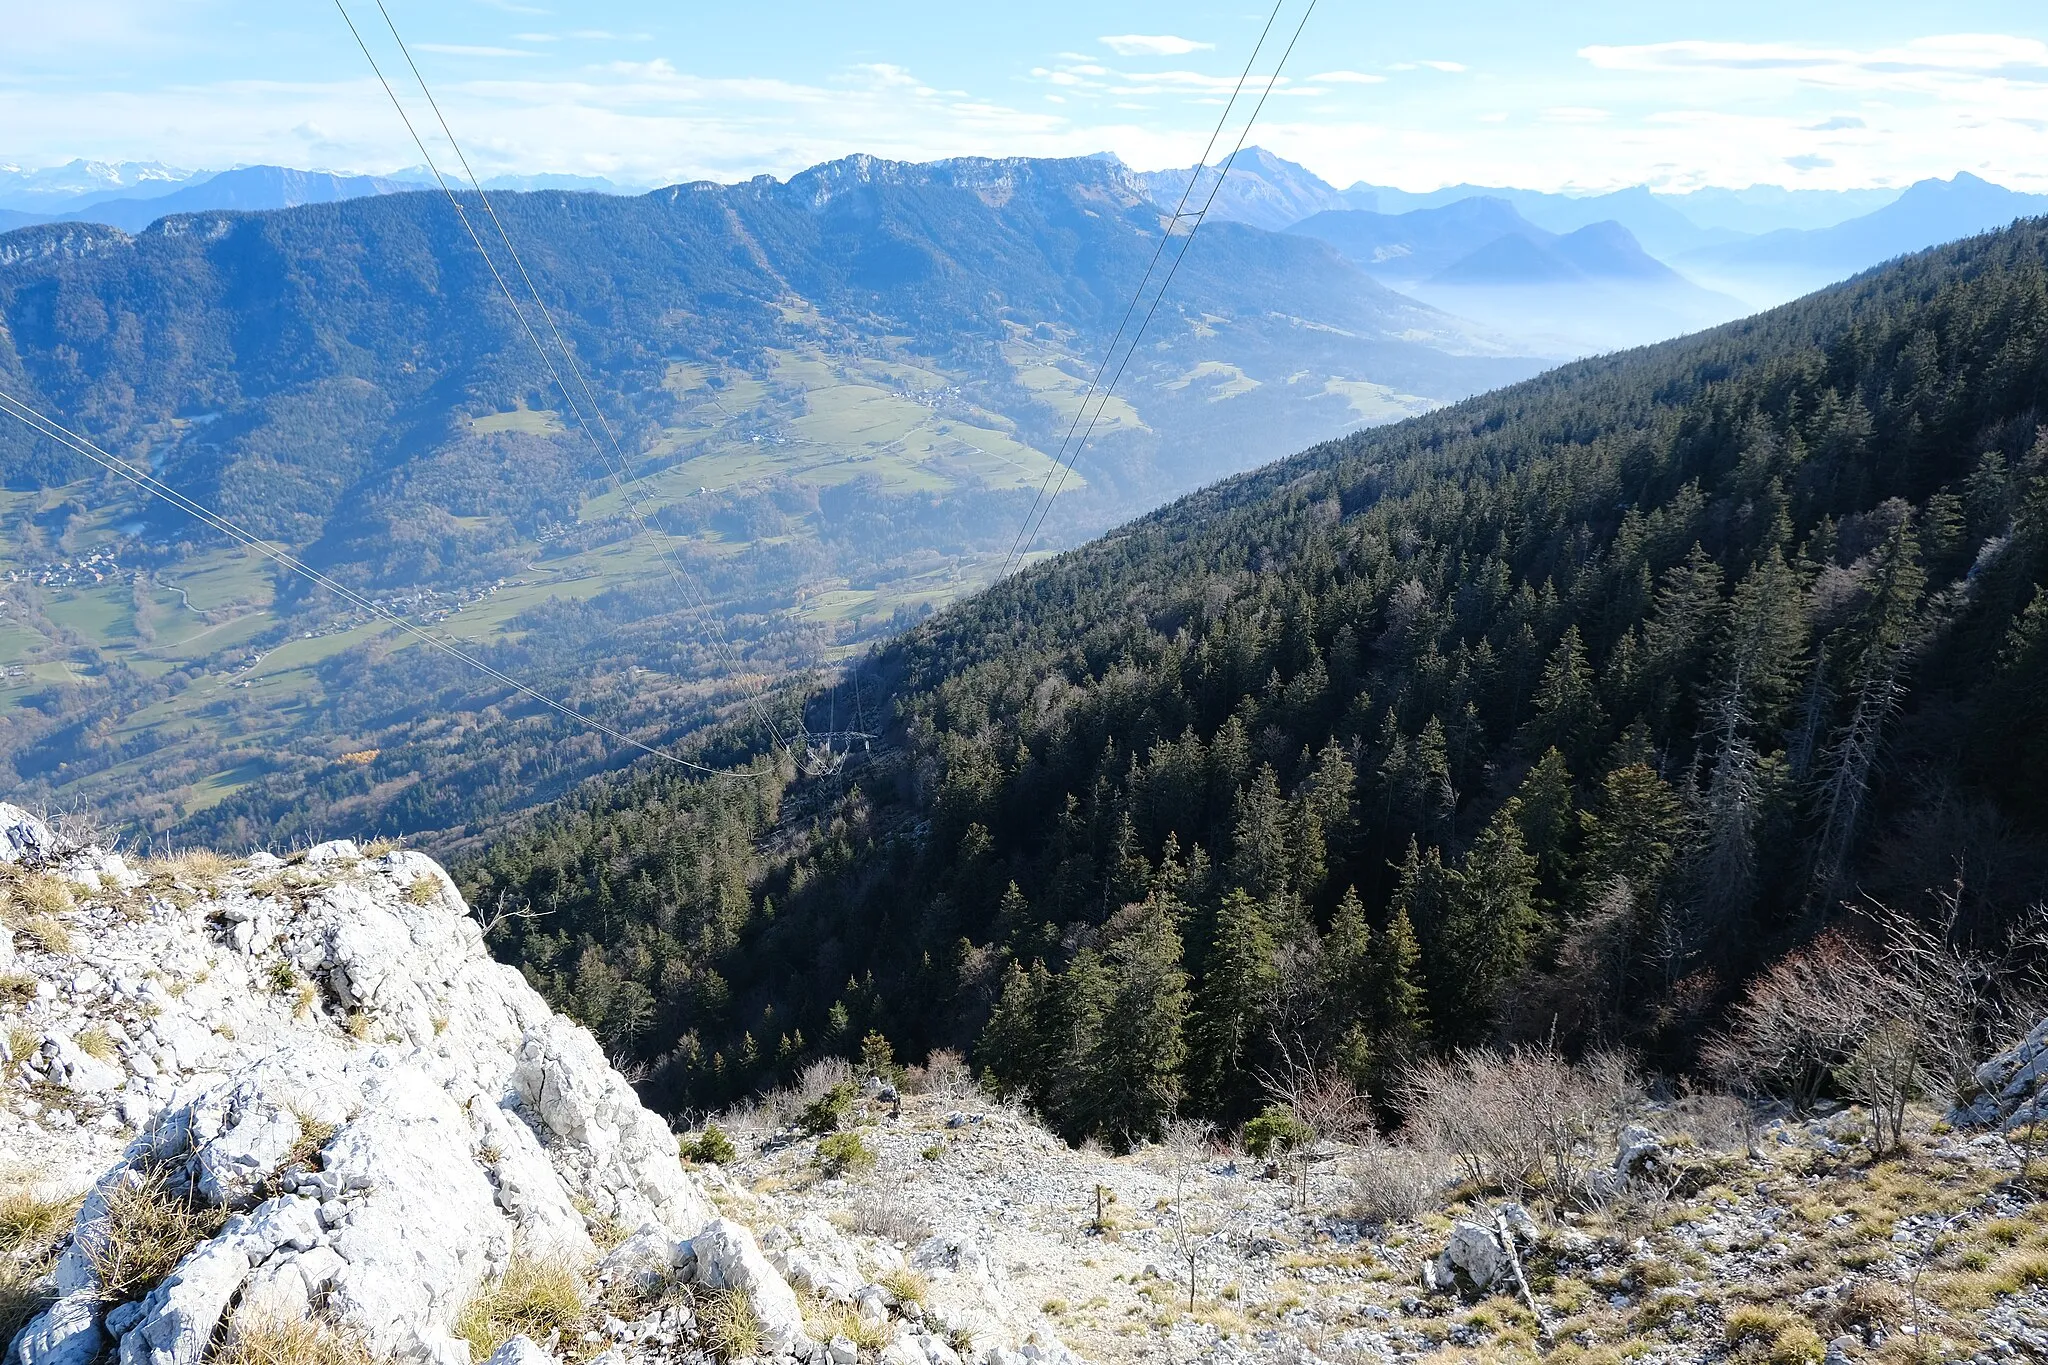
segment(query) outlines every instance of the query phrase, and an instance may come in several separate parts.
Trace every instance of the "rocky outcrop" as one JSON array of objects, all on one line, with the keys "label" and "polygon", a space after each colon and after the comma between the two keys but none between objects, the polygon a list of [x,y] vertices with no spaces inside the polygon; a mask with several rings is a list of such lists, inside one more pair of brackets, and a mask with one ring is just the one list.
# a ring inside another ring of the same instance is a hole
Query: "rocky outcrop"
[{"label": "rocky outcrop", "polygon": [[[64,917],[69,951],[35,953],[37,1048],[19,1063],[17,1080],[67,1099],[11,1107],[10,1131],[24,1150],[34,1129],[50,1130],[76,1160],[129,1133],[83,1207],[53,1277],[61,1298],[16,1344],[20,1365],[47,1365],[116,1343],[123,1365],[196,1365],[223,1322],[258,1312],[302,1317],[314,1302],[378,1354],[467,1365],[469,1348],[450,1331],[466,1300],[503,1272],[515,1251],[590,1260],[592,1224],[650,1226],[686,1238],[712,1221],[710,1204],[684,1174],[666,1124],[643,1108],[585,1030],[555,1015],[517,973],[485,955],[480,930],[441,868],[415,852],[366,855],[349,843],[322,844],[291,864],[261,855],[232,870],[200,865],[147,881],[107,856],[64,848],[47,825],[0,805],[0,847],[11,862],[66,881],[81,904]],[[94,1256],[123,1198],[146,1186],[161,1197],[232,1215],[135,1304],[119,1303]]]},{"label": "rocky outcrop", "polygon": [[[71,847],[42,821],[0,802],[0,874],[12,894],[62,905],[56,929],[0,934],[19,1018],[5,1031],[0,1151],[38,1154],[40,1183],[89,1190],[43,1283],[51,1303],[11,1344],[9,1365],[201,1365],[218,1342],[267,1322],[319,1319],[386,1359],[473,1365],[471,1343],[456,1330],[465,1308],[519,1263],[567,1266],[589,1286],[587,1321],[573,1325],[578,1355],[609,1339],[611,1364],[703,1356],[694,1296],[740,1298],[769,1358],[830,1361],[833,1342],[812,1339],[805,1305],[857,1302],[873,1328],[929,1357],[927,1324],[862,1273],[863,1252],[817,1217],[756,1235],[718,1212],[679,1161],[675,1136],[607,1062],[595,1040],[484,951],[482,931],[442,868],[418,853],[325,842],[293,858],[188,858],[139,870],[99,850]],[[186,1218],[195,1230],[164,1270],[137,1280],[109,1252],[145,1205]],[[559,1343],[514,1336],[490,1356],[504,1365],[547,1365]],[[1016,1359],[993,1332],[971,1358]]]},{"label": "rocky outcrop", "polygon": [[2037,1122],[2048,1115],[2048,1019],[2043,1019],[2017,1044],[1980,1065],[1974,1074],[1975,1094],[1958,1103],[1950,1117],[1958,1126],[2011,1128]]}]

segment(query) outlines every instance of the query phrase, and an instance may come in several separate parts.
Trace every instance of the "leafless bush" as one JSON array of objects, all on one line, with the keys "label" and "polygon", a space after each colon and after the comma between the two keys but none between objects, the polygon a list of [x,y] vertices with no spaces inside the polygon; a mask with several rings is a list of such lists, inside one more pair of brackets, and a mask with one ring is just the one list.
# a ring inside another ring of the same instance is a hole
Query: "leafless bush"
[{"label": "leafless bush", "polygon": [[964,1099],[975,1091],[971,1072],[961,1054],[953,1049],[938,1049],[929,1054],[922,1066],[912,1065],[905,1074],[905,1090],[912,1094],[927,1094],[948,1100]]},{"label": "leafless bush", "polygon": [[1709,1072],[1736,1088],[1783,1095],[1801,1112],[1812,1107],[1835,1067],[1845,1060],[1872,1023],[1870,989],[1877,967],[1862,947],[1838,931],[1830,929],[1806,946],[1787,955],[1755,981],[1732,1015],[1734,1025],[1728,1034],[1709,1044],[1704,1056]]},{"label": "leafless bush", "polygon": [[1275,1035],[1286,1066],[1279,1074],[1261,1072],[1261,1084],[1273,1102],[1284,1107],[1304,1131],[1303,1139],[1288,1146],[1296,1166],[1298,1208],[1307,1206],[1310,1167],[1323,1143],[1351,1144],[1371,1137],[1375,1131],[1370,1100],[1341,1067],[1315,1063],[1306,1050],[1289,1046],[1285,1039]]},{"label": "leafless bush", "polygon": [[1720,1090],[1689,1088],[1671,1105],[1670,1124],[1688,1134],[1704,1149],[1717,1152],[1754,1152],[1757,1113],[1745,1099]]},{"label": "leafless bush", "polygon": [[1503,1053],[1485,1049],[1460,1052],[1449,1058],[1427,1060],[1408,1068],[1396,1089],[1413,1140],[1451,1155],[1469,1180],[1520,1196],[1542,1187],[1558,1200],[1578,1194],[1588,1167],[1606,1162],[1622,1118],[1635,1101],[1636,1087],[1626,1058],[1605,1052],[1575,1065],[1547,1046],[1521,1047]]},{"label": "leafless bush", "polygon": [[860,1235],[874,1237],[893,1243],[915,1244],[929,1238],[933,1229],[907,1205],[903,1197],[907,1182],[899,1172],[879,1176],[861,1188],[849,1208],[851,1230]]},{"label": "leafless bush", "polygon": [[719,1126],[731,1133],[743,1134],[757,1139],[766,1137],[787,1124],[789,1109],[787,1091],[746,1100],[736,1105],[717,1118]]},{"label": "leafless bush", "polygon": [[800,1108],[813,1102],[830,1092],[836,1085],[853,1083],[855,1070],[846,1059],[838,1057],[824,1057],[807,1064],[798,1076],[794,1091],[795,1106]]},{"label": "leafless bush", "polygon": [[1411,1145],[1373,1141],[1362,1145],[1352,1169],[1356,1216],[1368,1223],[1382,1224],[1409,1220],[1443,1205],[1447,1171],[1444,1163],[1430,1153]]}]

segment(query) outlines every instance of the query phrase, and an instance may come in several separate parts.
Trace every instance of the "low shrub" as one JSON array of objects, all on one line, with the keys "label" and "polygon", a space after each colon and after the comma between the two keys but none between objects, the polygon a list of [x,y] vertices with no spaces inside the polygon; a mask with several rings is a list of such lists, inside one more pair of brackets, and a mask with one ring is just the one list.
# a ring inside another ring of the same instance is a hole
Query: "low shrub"
[{"label": "low shrub", "polygon": [[1278,1158],[1313,1141],[1314,1133],[1291,1109],[1283,1105],[1268,1105],[1263,1111],[1244,1126],[1243,1144],[1248,1154],[1259,1159]]},{"label": "low shrub", "polygon": [[1361,1149],[1353,1169],[1353,1192],[1358,1217],[1369,1223],[1380,1224],[1409,1220],[1442,1206],[1443,1178],[1437,1163],[1412,1147],[1375,1143]]},{"label": "low shrub", "polygon": [[805,1106],[798,1117],[799,1126],[807,1133],[815,1135],[837,1132],[852,1114],[858,1097],[857,1087],[849,1080],[836,1083]]},{"label": "low shrub", "polygon": [[820,1140],[817,1151],[819,1164],[827,1176],[858,1175],[872,1169],[876,1162],[876,1155],[855,1132],[841,1132],[828,1135]]},{"label": "low shrub", "polygon": [[682,1144],[682,1155],[690,1161],[702,1164],[728,1165],[736,1159],[737,1153],[733,1143],[723,1130],[714,1123],[707,1122],[703,1130],[695,1139]]}]

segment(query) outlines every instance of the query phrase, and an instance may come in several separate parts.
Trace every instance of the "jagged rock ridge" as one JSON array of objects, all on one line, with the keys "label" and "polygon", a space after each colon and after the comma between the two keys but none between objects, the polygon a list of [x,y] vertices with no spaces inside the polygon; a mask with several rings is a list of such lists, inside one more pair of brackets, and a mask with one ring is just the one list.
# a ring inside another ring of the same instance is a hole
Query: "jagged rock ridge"
[{"label": "jagged rock ridge", "polygon": [[[224,1342],[273,1322],[319,1320],[379,1357],[469,1365],[473,1346],[458,1330],[464,1310],[521,1258],[583,1271],[604,1304],[616,1360],[703,1358],[708,1341],[689,1309],[694,1293],[743,1294],[761,1349],[779,1358],[840,1360],[851,1343],[814,1340],[791,1277],[814,1303],[861,1305],[893,1362],[955,1360],[944,1314],[903,1305],[862,1273],[905,1264],[894,1248],[863,1251],[819,1221],[769,1230],[770,1259],[744,1224],[723,1218],[681,1163],[668,1125],[643,1107],[585,1029],[552,1012],[516,971],[487,957],[480,927],[441,867],[421,854],[326,842],[288,861],[260,853],[238,863],[197,855],[144,875],[117,855],[73,845],[23,810],[0,802],[0,861],[11,908],[0,954],[11,1000],[0,1150],[37,1157],[43,1187],[89,1188],[42,1288],[51,1302],[10,1345],[18,1365],[77,1365],[117,1354],[122,1365],[197,1365]],[[188,1211],[207,1228],[166,1274],[134,1284],[113,1255],[126,1211],[151,1198]],[[969,1353],[989,1361],[1070,1359],[1052,1340],[1004,1341],[984,1330]],[[909,1257],[937,1269],[958,1261],[964,1249],[942,1237]],[[520,1338],[499,1353],[530,1365],[543,1349]],[[608,1311],[627,1302],[648,1311],[631,1323]]]}]

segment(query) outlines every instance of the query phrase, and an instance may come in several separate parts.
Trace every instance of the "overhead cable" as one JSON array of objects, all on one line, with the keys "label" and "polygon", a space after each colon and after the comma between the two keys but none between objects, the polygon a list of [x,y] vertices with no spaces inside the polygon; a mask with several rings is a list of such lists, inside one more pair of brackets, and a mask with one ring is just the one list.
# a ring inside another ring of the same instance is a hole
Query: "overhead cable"
[{"label": "overhead cable", "polygon": [[[580,429],[610,473],[617,477],[638,535],[646,536],[649,531],[632,489],[634,480],[620,445],[591,388],[504,229],[381,0],[376,1],[386,23],[469,177],[577,381],[612,447],[608,453],[529,319],[457,194],[449,184],[342,1],[333,1],[424,161],[486,265],[524,333],[540,357]],[[709,622],[712,646],[776,746],[793,759],[794,754],[749,682],[712,603],[665,543],[656,545],[687,604]]]},{"label": "overhead cable", "polygon": [[[1153,272],[1179,222],[1184,218],[1192,216],[1193,221],[1160,286],[1107,385],[1102,387],[1092,416],[1078,443],[1072,444],[1070,456],[1068,452],[1074,428],[1088,408],[1089,398],[1096,393],[1096,385],[1092,382],[1069,430],[1069,438],[1064,442],[1045,478],[1053,485],[1041,503],[1037,497],[1026,515],[1010,554],[1006,559],[1003,572],[1007,576],[1014,564],[1020,567],[1041,532],[1056,500],[1077,463],[1119,382],[1136,351],[1158,308],[1193,242],[1196,233],[1204,221],[1259,115],[1281,76],[1287,62],[1316,6],[1317,0],[1309,0],[1287,46],[1269,77],[1256,105],[1247,120],[1230,154],[1219,169],[1200,210],[1192,215],[1186,213],[1186,206],[1207,166],[1207,157],[1226,122],[1267,34],[1285,4],[1285,0],[1278,0],[1245,71],[1241,74],[1207,147],[1190,174],[1190,180],[1175,211],[1165,227],[1153,261],[1138,285],[1124,319],[1112,340],[1097,373],[1097,381],[1115,354],[1117,343],[1137,306],[1142,299]],[[1052,482],[1055,472],[1058,482]],[[1036,525],[1032,523],[1036,513]]]}]

